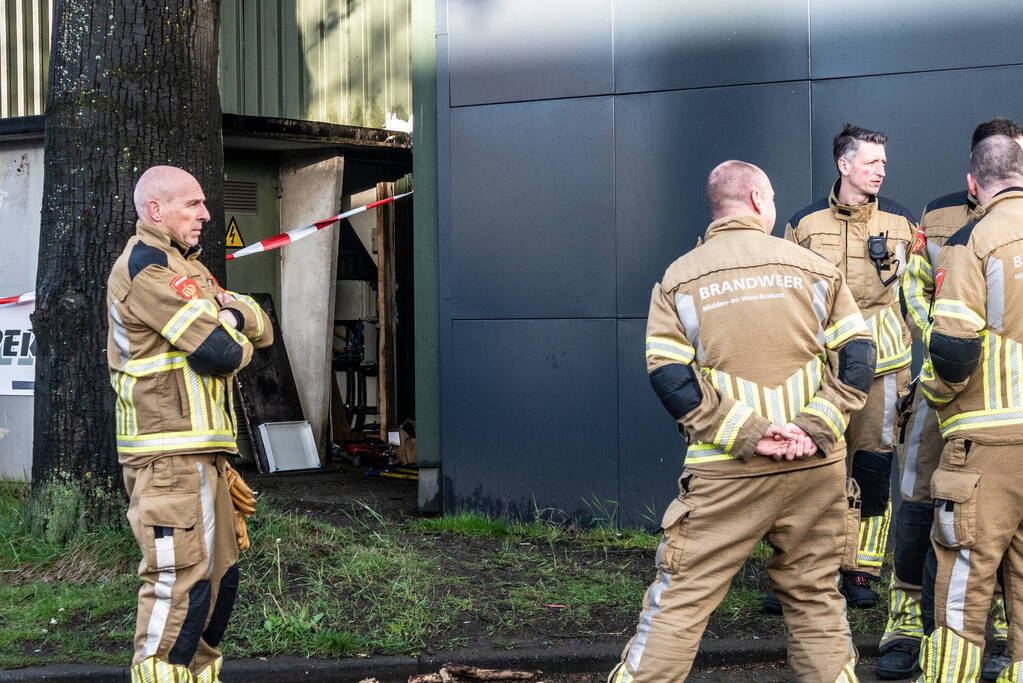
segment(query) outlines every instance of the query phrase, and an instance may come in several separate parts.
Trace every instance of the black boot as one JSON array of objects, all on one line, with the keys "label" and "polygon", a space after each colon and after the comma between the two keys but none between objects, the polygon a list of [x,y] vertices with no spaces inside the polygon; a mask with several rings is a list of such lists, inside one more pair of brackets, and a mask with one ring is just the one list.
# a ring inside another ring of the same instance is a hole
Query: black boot
[{"label": "black boot", "polygon": [[764,598],[762,602],[762,611],[769,614],[781,615],[783,612],[782,606],[777,596],[772,593],[768,593]]},{"label": "black boot", "polygon": [[869,608],[874,607],[878,604],[879,598],[877,594],[870,586],[873,577],[865,573],[852,571],[843,571],[841,574],[842,578],[840,590],[845,597],[849,606],[857,608]]},{"label": "black boot", "polygon": [[881,656],[877,662],[875,670],[878,677],[887,680],[907,679],[917,675],[919,671],[919,656],[920,642],[911,638],[899,638],[884,645],[881,649]]},{"label": "black boot", "polygon": [[1006,640],[996,640],[992,644],[987,656],[983,662],[981,676],[981,680],[988,681],[995,681],[1003,670],[1014,663],[1009,654]]}]

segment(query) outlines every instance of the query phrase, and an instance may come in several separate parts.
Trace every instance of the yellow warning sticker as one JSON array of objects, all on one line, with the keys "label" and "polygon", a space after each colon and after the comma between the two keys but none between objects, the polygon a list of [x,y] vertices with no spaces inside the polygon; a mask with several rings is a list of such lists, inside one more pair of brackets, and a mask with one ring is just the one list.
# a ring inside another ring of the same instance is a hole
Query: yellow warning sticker
[{"label": "yellow warning sticker", "polygon": [[230,219],[226,237],[226,246],[229,248],[240,248],[246,246],[241,235],[238,225],[234,217]]}]

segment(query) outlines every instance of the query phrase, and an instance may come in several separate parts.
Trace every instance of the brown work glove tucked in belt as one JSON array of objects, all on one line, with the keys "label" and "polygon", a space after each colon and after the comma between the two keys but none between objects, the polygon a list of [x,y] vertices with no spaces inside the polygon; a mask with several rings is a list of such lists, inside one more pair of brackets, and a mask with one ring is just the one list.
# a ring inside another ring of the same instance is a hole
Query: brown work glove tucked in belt
[{"label": "brown work glove tucked in belt", "polygon": [[234,468],[227,462],[225,468],[225,475],[230,492],[234,509],[234,524],[239,551],[250,548],[250,543],[245,520],[253,515],[256,509],[256,502],[254,493]]}]

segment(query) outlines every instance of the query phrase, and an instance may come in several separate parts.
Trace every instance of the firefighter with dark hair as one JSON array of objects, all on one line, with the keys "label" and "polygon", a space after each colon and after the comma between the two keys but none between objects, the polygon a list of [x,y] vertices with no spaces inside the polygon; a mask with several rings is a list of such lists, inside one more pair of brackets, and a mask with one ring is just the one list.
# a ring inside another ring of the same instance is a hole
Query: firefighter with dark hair
[{"label": "firefighter with dark hair", "polygon": [[[908,209],[878,194],[885,176],[887,136],[883,133],[847,124],[834,138],[833,153],[839,176],[828,197],[797,212],[786,227],[785,237],[824,257],[841,271],[862,313],[877,349],[876,372],[865,407],[851,418],[844,436],[849,454],[848,471],[859,485],[862,501],[862,515],[857,556],[842,567],[842,591],[852,607],[871,607],[879,598],[869,583],[879,579],[891,515],[890,479],[896,433],[895,428],[897,402],[908,388],[911,358],[911,336],[900,311],[898,289],[916,229],[916,221]],[[771,596],[764,606],[771,609]]]},{"label": "firefighter with dark hair", "polygon": [[1023,469],[1018,461],[1023,443],[1023,281],[1023,150],[1015,140],[1002,134],[982,139],[972,151],[968,187],[985,214],[957,231],[938,254],[931,322],[923,335],[928,351],[920,377],[920,388],[929,404],[937,410],[940,433],[946,441],[929,486],[935,504],[931,538],[937,561],[934,595],[934,630],[923,642],[920,658],[924,681],[976,681],[980,675],[986,625],[997,578],[1001,575],[1011,633],[1009,640],[1011,662],[997,677],[998,682],[1023,680],[1023,642],[1015,616],[1023,606]]},{"label": "firefighter with dark hair", "polygon": [[[724,161],[708,177],[707,197],[712,219],[701,245],[675,261],[653,288],[647,325],[646,358],[651,385],[689,443],[678,497],[669,504],[661,522],[665,534],[656,554],[657,577],[646,593],[637,630],[608,679],[611,683],[661,683],[686,679],[708,620],[755,545],[765,537],[775,549],[767,573],[783,605],[789,632],[789,662],[800,680],[845,683],[855,681],[856,651],[852,644],[845,604],[835,580],[844,552],[854,545],[859,511],[855,487],[846,479],[844,434],[850,413],[862,407],[874,378],[875,345],[841,272],[821,256],[769,235],[775,220],[774,192],[764,171],[743,161]],[[775,339],[776,344],[749,345],[750,339]]]},{"label": "firefighter with dark hair", "polygon": [[[944,445],[935,411],[928,407],[922,391],[915,389],[900,416],[900,442],[898,451],[900,462],[899,488],[901,501],[894,521],[894,569],[889,596],[889,617],[880,646],[881,656],[876,666],[878,676],[885,679],[899,679],[913,676],[918,667],[920,641],[925,635],[925,626],[933,623],[933,615],[926,614],[920,601],[926,567],[934,568],[926,559],[931,547],[930,534],[933,518],[933,502],[929,484]],[[934,289],[934,268],[941,248],[961,227],[982,217],[983,210],[968,190],[943,195],[928,203],[924,210],[902,282],[902,295],[914,338],[921,339],[928,325]],[[992,630],[994,642],[983,666],[982,680],[993,680],[1009,662],[1007,649],[1008,629],[1003,600],[999,596],[995,601]],[[997,118],[977,125],[972,136],[971,150],[981,141],[994,135],[1006,135],[1023,143],[1023,130],[1010,119]]]},{"label": "firefighter with dark hair", "polygon": [[253,299],[223,290],[200,261],[199,235],[209,217],[202,188],[193,176],[175,167],[156,166],[143,173],[135,186],[136,231],[113,266],[108,282],[108,362],[116,398],[116,438],[118,455],[130,500],[127,517],[143,555],[138,572],[143,584],[139,592],[134,657],[130,673],[132,683],[213,683],[219,680],[222,661],[219,647],[238,591],[238,550],[249,546],[244,517],[254,511],[252,493],[229,464],[227,455],[236,454],[237,422],[233,407],[233,377],[251,358],[254,346],[268,346],[274,339],[269,319]]}]

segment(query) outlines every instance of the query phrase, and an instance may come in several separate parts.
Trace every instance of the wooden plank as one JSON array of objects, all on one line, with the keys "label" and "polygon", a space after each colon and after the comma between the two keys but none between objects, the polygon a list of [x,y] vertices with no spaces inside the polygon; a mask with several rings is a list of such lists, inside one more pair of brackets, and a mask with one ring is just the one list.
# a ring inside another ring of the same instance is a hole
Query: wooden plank
[{"label": "wooden plank", "polygon": [[[377,297],[379,325],[378,348],[378,377],[379,395],[378,404],[381,439],[386,441],[388,431],[396,431],[399,425],[397,414],[397,384],[400,379],[397,372],[396,349],[398,320],[397,316],[395,238],[396,223],[394,205],[389,204],[378,209],[376,237],[377,241],[378,287]],[[377,199],[393,196],[395,189],[394,183],[378,183],[377,188]]]}]

